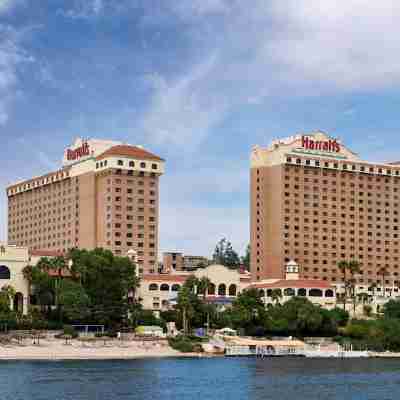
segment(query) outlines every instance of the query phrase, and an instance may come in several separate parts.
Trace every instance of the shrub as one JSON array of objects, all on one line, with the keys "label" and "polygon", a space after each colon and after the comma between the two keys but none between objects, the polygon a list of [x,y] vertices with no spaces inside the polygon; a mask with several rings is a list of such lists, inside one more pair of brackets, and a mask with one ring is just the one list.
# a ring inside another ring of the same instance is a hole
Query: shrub
[{"label": "shrub", "polygon": [[57,336],[69,335],[73,338],[76,338],[80,335],[76,331],[73,326],[69,325],[65,325],[63,330],[63,334]]},{"label": "shrub", "polygon": [[363,308],[363,312],[365,316],[370,317],[372,313],[372,307],[369,305],[364,305]]},{"label": "shrub", "polygon": [[190,339],[184,336],[176,336],[178,337],[168,339],[169,345],[174,349],[184,353],[192,352],[196,351],[196,347],[197,348],[197,350],[199,345],[194,345],[190,340]]}]

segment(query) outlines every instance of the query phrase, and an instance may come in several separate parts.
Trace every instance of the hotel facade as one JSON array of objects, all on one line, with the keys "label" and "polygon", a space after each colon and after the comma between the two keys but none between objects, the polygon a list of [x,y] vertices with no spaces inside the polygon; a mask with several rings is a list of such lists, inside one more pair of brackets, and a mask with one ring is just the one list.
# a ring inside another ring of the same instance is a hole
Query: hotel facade
[{"label": "hotel facade", "polygon": [[361,273],[355,276],[357,287],[365,290],[375,282],[380,286],[386,285],[386,290],[398,291],[400,267],[399,259],[400,163],[374,163],[365,161],[339,141],[320,131],[273,141],[268,148],[254,147],[251,156],[251,262],[252,280],[256,282],[271,279],[283,279],[286,265],[292,259],[300,266],[300,279],[320,279],[336,285],[341,285],[342,274],[338,268],[338,261],[356,259],[361,265]]},{"label": "hotel facade", "polygon": [[159,202],[159,177],[164,173],[164,160],[139,146],[134,146],[112,141],[93,139],[86,140],[78,138],[73,145],[65,150],[62,166],[59,170],[10,185],[6,190],[8,201],[8,243],[29,248],[34,251],[41,250],[63,252],[75,247],[85,249],[101,247],[111,250],[115,255],[126,255],[129,250],[135,250],[140,273],[156,273],[158,252]]}]

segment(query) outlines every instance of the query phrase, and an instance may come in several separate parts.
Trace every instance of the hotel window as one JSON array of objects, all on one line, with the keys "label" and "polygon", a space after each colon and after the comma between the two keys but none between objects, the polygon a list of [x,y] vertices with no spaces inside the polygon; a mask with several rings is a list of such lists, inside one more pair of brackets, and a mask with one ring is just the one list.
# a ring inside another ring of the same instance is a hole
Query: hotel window
[{"label": "hotel window", "polygon": [[140,165],[141,168],[145,168],[146,167],[146,163],[145,162],[141,162]]},{"label": "hotel window", "polygon": [[118,160],[117,164],[120,166],[124,165],[123,164],[123,161],[122,160]]},{"label": "hotel window", "polygon": [[296,160],[296,164],[301,164],[301,159],[297,158]]},{"label": "hotel window", "polygon": [[152,169],[155,170],[158,168],[157,164],[153,163],[152,165]]},{"label": "hotel window", "polygon": [[134,167],[135,165],[134,161],[129,161],[129,167]]}]

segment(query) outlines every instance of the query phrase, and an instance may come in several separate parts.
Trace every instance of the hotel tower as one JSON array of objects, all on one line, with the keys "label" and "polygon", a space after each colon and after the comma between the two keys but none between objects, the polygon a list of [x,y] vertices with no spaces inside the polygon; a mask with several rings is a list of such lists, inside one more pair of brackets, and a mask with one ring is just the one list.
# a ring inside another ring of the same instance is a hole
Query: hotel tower
[{"label": "hotel tower", "polygon": [[164,171],[164,160],[139,146],[126,145],[119,142],[91,139],[85,140],[78,138],[72,146],[65,150],[62,167],[56,171],[13,184],[7,188],[8,206],[8,241],[12,244],[28,247],[33,250],[47,250],[64,252],[73,247],[89,249],[101,247],[111,250],[115,255],[126,255],[131,248],[136,251],[140,272],[151,273],[156,271],[158,248],[159,202],[159,177]]},{"label": "hotel tower", "polygon": [[339,260],[358,260],[361,264],[361,273],[355,276],[357,285],[366,288],[376,282],[395,287],[399,284],[399,259],[400,163],[376,163],[364,161],[337,139],[332,138],[322,132],[302,134],[275,141],[267,148],[254,147],[251,156],[251,265],[252,279],[256,281],[284,277],[284,266],[290,259],[300,264],[301,279],[322,279],[334,284],[342,281],[342,275],[337,266]]}]

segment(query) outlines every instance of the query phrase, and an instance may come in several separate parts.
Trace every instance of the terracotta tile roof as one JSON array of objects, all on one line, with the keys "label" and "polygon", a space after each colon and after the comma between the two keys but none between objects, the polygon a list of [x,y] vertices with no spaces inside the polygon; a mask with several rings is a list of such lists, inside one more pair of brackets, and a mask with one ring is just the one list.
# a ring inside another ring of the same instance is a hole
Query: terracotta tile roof
[{"label": "terracotta tile roof", "polygon": [[333,288],[333,285],[326,281],[314,279],[300,279],[298,280],[279,280],[275,282],[269,283],[255,283],[249,286],[249,288],[271,289],[278,288],[309,288],[328,289]]},{"label": "terracotta tile roof", "polygon": [[147,274],[142,276],[142,281],[150,282],[185,282],[189,276],[190,275],[183,275],[163,274]]},{"label": "terracotta tile roof", "polygon": [[65,255],[63,253],[59,251],[45,250],[30,250],[30,254],[31,256],[48,257],[56,257]]},{"label": "terracotta tile roof", "polygon": [[99,160],[107,157],[114,156],[124,156],[139,159],[149,160],[164,161],[163,159],[148,151],[136,146],[124,145],[116,145],[107,150],[96,158]]}]

